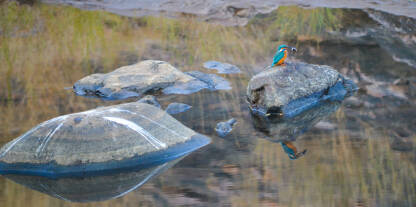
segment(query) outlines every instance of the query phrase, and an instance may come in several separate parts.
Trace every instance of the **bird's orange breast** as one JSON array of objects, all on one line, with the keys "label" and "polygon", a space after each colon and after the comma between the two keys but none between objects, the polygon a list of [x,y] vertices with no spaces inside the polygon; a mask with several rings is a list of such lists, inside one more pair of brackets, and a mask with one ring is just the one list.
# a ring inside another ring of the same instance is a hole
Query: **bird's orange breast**
[{"label": "bird's orange breast", "polygon": [[287,51],[286,50],[282,51],[284,52],[284,56],[280,59],[276,65],[280,65],[284,64],[285,59],[287,56]]}]

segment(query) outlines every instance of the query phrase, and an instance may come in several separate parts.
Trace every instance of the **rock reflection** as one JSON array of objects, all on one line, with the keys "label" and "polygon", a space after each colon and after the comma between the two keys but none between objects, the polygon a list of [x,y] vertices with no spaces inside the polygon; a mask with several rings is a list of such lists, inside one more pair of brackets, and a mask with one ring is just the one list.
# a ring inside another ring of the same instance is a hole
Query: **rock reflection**
[{"label": "rock reflection", "polygon": [[93,202],[109,200],[121,197],[134,190],[142,186],[152,178],[159,175],[180,161],[183,157],[178,159],[147,168],[131,171],[126,171],[107,175],[88,177],[79,177],[55,179],[51,179],[43,177],[20,175],[5,175],[5,177],[17,183],[25,186],[31,189],[44,193],[62,200],[74,202]]},{"label": "rock reflection", "polygon": [[279,142],[282,146],[283,149],[290,159],[294,160],[299,158],[306,154],[307,148],[300,151],[298,150],[293,142],[297,140],[295,139],[306,132],[320,121],[334,112],[341,106],[341,102],[336,101],[334,102],[326,102],[319,106],[306,111],[299,115],[292,118],[287,118],[275,116],[267,117],[252,113],[252,117],[254,128],[259,131],[266,135],[266,139],[273,142]]}]

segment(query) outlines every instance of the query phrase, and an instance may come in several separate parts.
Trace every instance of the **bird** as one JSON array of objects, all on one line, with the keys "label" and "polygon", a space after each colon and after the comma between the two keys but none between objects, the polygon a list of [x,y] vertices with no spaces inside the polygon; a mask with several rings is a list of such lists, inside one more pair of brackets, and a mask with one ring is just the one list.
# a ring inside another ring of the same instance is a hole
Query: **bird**
[{"label": "bird", "polygon": [[289,157],[292,160],[298,159],[300,157],[306,154],[307,150],[306,149],[301,152],[298,152],[296,147],[289,141],[282,141],[281,144],[285,152]]},{"label": "bird", "polygon": [[293,47],[290,47],[286,45],[280,45],[278,48],[276,53],[273,59],[273,63],[272,63],[271,67],[280,66],[284,66],[285,64],[284,62],[288,54],[287,50],[290,49],[294,54],[297,50],[297,49]]}]

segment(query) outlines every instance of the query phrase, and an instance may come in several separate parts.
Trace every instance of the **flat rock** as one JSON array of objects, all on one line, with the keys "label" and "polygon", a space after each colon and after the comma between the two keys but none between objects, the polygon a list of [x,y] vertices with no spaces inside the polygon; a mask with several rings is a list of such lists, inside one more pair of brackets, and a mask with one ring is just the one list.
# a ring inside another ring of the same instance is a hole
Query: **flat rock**
[{"label": "flat rock", "polygon": [[176,114],[184,112],[192,108],[192,106],[186,104],[180,103],[170,103],[166,109],[165,111],[169,114]]},{"label": "flat rock", "polygon": [[215,61],[208,61],[203,64],[203,65],[205,68],[210,69],[217,70],[217,73],[224,74],[229,74],[240,73],[241,71],[237,66],[226,63],[219,62]]},{"label": "flat rock", "polygon": [[3,146],[0,150],[0,174],[27,174],[53,177],[68,176],[109,171],[133,167],[137,165],[144,166],[160,162],[165,162],[180,157],[209,143],[210,139],[191,130],[162,110],[148,104],[135,102],[99,108],[88,111],[60,116],[42,123],[30,130],[26,133]]},{"label": "flat rock", "polygon": [[163,61],[153,60],[146,60],[133,65],[124,66],[106,74],[93,74],[85,77],[75,83],[73,87],[74,90],[77,95],[96,96],[108,99],[116,99],[116,100],[142,96],[143,94],[160,90],[172,85],[180,83],[187,83],[198,80],[188,75],[177,69],[168,63]]},{"label": "flat rock", "polygon": [[209,74],[198,71],[190,71],[184,73],[194,78],[194,80],[187,82],[183,83],[183,82],[176,83],[172,86],[168,87],[163,90],[163,93],[168,94],[190,94],[199,91],[203,89],[207,89],[211,91],[222,90],[230,90],[231,88],[230,83],[225,79],[217,75],[213,74]]},{"label": "flat rock", "polygon": [[253,112],[264,114],[279,114],[285,116],[292,117],[325,101],[329,101],[342,100],[353,92],[357,90],[357,86],[353,82],[346,78],[329,66],[321,65],[314,65],[300,62],[298,63],[289,63],[285,66],[276,67],[267,69],[251,78],[247,88],[247,99]]}]

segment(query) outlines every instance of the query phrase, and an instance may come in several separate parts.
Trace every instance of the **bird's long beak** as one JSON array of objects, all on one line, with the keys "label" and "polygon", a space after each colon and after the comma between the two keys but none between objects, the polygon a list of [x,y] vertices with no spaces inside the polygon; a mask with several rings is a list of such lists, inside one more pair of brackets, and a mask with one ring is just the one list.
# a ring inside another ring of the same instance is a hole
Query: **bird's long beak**
[{"label": "bird's long beak", "polygon": [[292,53],[296,53],[297,51],[298,50],[294,47],[288,47],[291,49]]}]

